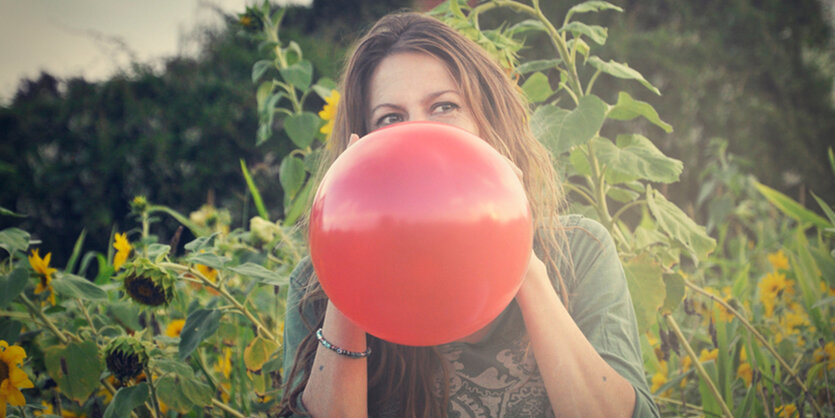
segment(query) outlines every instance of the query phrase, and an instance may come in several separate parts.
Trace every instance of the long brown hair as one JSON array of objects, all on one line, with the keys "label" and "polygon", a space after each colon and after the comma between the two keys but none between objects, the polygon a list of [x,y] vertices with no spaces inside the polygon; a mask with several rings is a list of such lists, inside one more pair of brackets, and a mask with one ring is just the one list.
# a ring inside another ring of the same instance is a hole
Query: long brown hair
[{"label": "long brown hair", "polygon": [[[385,16],[358,42],[346,65],[340,86],[342,93],[331,137],[318,174],[319,179],[339,154],[348,147],[350,134],[366,135],[371,130],[367,123],[369,82],[375,69],[384,58],[397,53],[409,52],[426,54],[438,58],[446,65],[471,111],[482,138],[524,172],[523,181],[537,226],[534,245],[553,277],[557,277],[563,302],[568,303],[566,288],[558,268],[562,252],[560,243],[562,234],[557,215],[562,204],[562,192],[549,151],[535,139],[529,128],[529,108],[518,87],[481,47],[436,19],[418,13],[401,13]],[[369,358],[368,405],[372,411],[382,400],[401,399],[399,417],[430,417],[445,416],[449,393],[447,370],[435,347],[410,347],[393,344],[368,336],[374,355]],[[290,386],[299,378],[301,383],[294,387],[287,387],[282,400],[282,414],[292,412],[308,380],[318,342],[312,333],[322,324],[327,299],[311,269],[307,288],[298,310],[313,306],[318,324],[307,324],[310,333],[299,345],[293,369],[286,380]],[[436,387],[440,378],[441,388]]]}]

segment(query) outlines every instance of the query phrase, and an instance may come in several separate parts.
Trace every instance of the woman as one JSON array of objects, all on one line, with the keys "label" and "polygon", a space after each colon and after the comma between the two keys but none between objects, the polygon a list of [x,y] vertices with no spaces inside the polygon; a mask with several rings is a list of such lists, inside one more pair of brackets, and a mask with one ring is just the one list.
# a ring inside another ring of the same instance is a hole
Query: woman
[{"label": "woman", "polygon": [[360,42],[348,61],[341,85],[342,97],[323,170],[358,137],[380,127],[404,121],[429,120],[455,125],[478,135],[511,161],[520,171],[537,227],[534,249],[524,280],[514,302],[487,327],[459,341],[435,347],[411,347],[395,345],[366,334],[333,306],[319,286],[309,259],[302,262],[292,274],[285,327],[285,392],[280,415],[425,417],[450,416],[604,416],[659,415],[646,385],[633,309],[622,269],[610,237],[598,223],[577,216],[557,218],[561,193],[548,151],[533,137],[528,126],[528,110],[516,86],[479,46],[433,18],[408,12],[382,18]]}]

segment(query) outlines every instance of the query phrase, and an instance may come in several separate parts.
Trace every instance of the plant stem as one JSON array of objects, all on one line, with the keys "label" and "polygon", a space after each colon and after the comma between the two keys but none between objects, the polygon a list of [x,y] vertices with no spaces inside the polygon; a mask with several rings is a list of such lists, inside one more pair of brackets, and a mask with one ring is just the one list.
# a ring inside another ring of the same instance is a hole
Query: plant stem
[{"label": "plant stem", "polygon": [[93,333],[97,338],[98,336],[98,332],[90,316],[88,311],[81,300],[77,298],[76,297],[76,302],[79,308],[83,314],[91,328]]},{"label": "plant stem", "polygon": [[754,326],[742,315],[732,307],[728,303],[694,284],[688,280],[684,279],[685,285],[698,293],[708,297],[714,302],[719,304],[739,320],[772,355],[793,378],[797,382],[804,394],[809,394],[810,402],[818,414],[823,416],[822,410],[809,392],[807,387],[795,372],[782,357],[778,354],[776,350]]},{"label": "plant stem", "polygon": [[22,302],[32,314],[36,316],[49,328],[51,332],[57,336],[60,341],[64,344],[68,344],[69,340],[51,321],[48,317],[27,298],[25,294],[21,293],[20,296]]},{"label": "plant stem", "polygon": [[190,267],[175,263],[165,262],[157,264],[161,267],[188,273],[196,277],[202,281],[203,285],[210,287],[218,292],[225,298],[240,312],[245,316],[269,339],[280,344],[280,342],[268,328],[256,317],[230,294],[225,287],[208,279],[200,272]]},{"label": "plant stem", "polygon": [[153,406],[156,417],[161,417],[163,416],[160,409],[159,405],[159,401],[157,397],[156,392],[155,386],[153,382],[153,375],[150,369],[146,367],[145,370],[146,377],[150,388],[151,394],[151,402]]},{"label": "plant stem", "polygon": [[245,418],[245,416],[236,410],[218,400],[214,398],[212,398],[212,404],[217,407],[234,416],[240,418]]},{"label": "plant stem", "polygon": [[691,359],[693,364],[701,378],[705,383],[722,409],[724,416],[732,418],[733,415],[724,401],[713,381],[712,381],[703,367],[698,357],[690,345],[675,321],[671,314],[667,313],[663,315],[670,328],[674,331],[674,332]]}]

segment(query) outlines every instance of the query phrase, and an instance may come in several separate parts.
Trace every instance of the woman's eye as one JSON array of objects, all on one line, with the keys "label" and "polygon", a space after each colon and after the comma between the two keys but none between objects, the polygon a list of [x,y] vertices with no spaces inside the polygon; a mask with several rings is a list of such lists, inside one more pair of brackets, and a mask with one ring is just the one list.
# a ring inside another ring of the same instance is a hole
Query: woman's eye
[{"label": "woman's eye", "polygon": [[378,119],[376,123],[376,127],[380,127],[403,121],[403,119],[400,115],[396,114],[387,114]]},{"label": "woman's eye", "polygon": [[434,114],[435,113],[446,113],[457,109],[460,107],[456,104],[451,102],[443,102],[441,103],[435,104],[432,109]]}]

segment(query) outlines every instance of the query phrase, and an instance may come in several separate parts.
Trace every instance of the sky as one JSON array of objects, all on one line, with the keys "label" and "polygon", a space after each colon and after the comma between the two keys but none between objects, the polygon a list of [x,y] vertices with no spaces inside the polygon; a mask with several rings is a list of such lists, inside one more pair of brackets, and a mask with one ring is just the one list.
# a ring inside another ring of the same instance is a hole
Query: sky
[{"label": "sky", "polygon": [[[132,61],[153,64],[173,55],[194,52],[197,48],[189,36],[198,25],[220,23],[217,8],[227,13],[242,12],[248,4],[260,4],[261,0],[0,0],[0,103],[9,103],[21,80],[37,78],[43,70],[61,79],[80,76],[92,81],[105,79],[121,69],[126,69]],[[272,3],[306,3],[306,0],[286,0]]]}]

